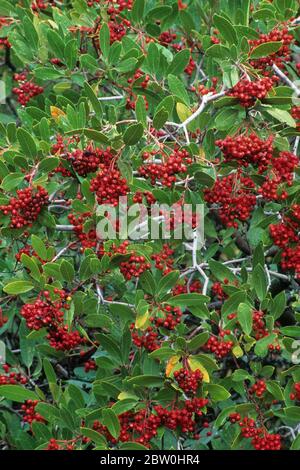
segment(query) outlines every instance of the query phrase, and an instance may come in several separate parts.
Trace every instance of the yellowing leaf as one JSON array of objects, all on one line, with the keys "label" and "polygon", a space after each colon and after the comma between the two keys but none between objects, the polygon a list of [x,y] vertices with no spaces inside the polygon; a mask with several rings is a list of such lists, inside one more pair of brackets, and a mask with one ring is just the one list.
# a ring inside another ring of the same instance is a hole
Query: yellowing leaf
[{"label": "yellowing leaf", "polygon": [[179,118],[181,122],[184,122],[192,113],[191,111],[185,104],[181,103],[178,102],[176,106],[176,110]]},{"label": "yellowing leaf", "polygon": [[138,401],[138,397],[135,395],[129,392],[122,392],[118,395],[118,399],[120,400],[129,399],[137,399]]},{"label": "yellowing leaf", "polygon": [[140,329],[142,330],[147,328],[149,318],[150,316],[148,308],[146,311],[142,311],[138,313],[136,319],[135,324],[135,328]]},{"label": "yellowing leaf", "polygon": [[232,352],[234,355],[234,356],[238,358],[243,356],[244,353],[242,349],[239,345],[237,345],[233,347]]},{"label": "yellowing leaf", "polygon": [[175,367],[178,363],[180,359],[180,356],[176,355],[174,356],[173,356],[168,360],[166,368],[166,376],[169,377],[174,369]]},{"label": "yellowing leaf", "polygon": [[50,106],[50,110],[52,118],[55,120],[59,120],[61,118],[59,117],[65,116],[64,110],[63,112],[60,108],[54,106]]},{"label": "yellowing leaf", "polygon": [[207,383],[211,382],[210,381],[210,378],[208,372],[205,367],[201,364],[199,360],[191,356],[188,358],[188,362],[190,367],[192,371],[194,371],[198,369],[202,372],[203,376],[203,381]]}]

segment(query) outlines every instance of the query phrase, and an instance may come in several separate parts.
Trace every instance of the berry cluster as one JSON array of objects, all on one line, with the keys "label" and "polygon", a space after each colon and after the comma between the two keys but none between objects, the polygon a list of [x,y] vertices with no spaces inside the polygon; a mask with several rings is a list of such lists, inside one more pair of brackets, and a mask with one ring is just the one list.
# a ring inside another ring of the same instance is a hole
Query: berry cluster
[{"label": "berry cluster", "polygon": [[257,380],[249,389],[249,393],[252,395],[256,395],[256,397],[261,398],[265,392],[266,390],[266,384],[264,380]]},{"label": "berry cluster", "polygon": [[177,382],[179,386],[183,391],[189,395],[193,395],[196,394],[198,388],[201,382],[202,382],[203,376],[202,372],[198,369],[194,371],[193,372],[187,369],[183,368],[179,370],[174,372],[174,377]]},{"label": "berry cluster", "polygon": [[282,249],[281,256],[281,265],[284,270],[294,270],[297,278],[300,276],[300,240],[299,236],[300,222],[300,208],[299,204],[294,204],[291,209],[292,209],[290,216],[284,215],[279,223],[270,225],[269,230],[275,245]]},{"label": "berry cluster", "polygon": [[134,194],[133,198],[133,202],[136,203],[142,204],[144,201],[145,200],[148,205],[150,205],[155,204],[156,200],[153,194],[149,191],[145,191],[141,192],[142,191],[138,191]]},{"label": "berry cluster", "polygon": [[254,310],[252,314],[253,324],[252,328],[254,333],[255,339],[257,340],[261,339],[269,334],[266,328],[266,326],[264,318],[264,312],[262,311]]},{"label": "berry cluster", "polygon": [[151,255],[151,259],[155,261],[155,265],[156,269],[158,269],[163,272],[164,276],[173,270],[174,260],[173,256],[174,254],[174,250],[170,248],[168,244],[164,244],[162,249],[159,253]]},{"label": "berry cluster", "polygon": [[188,281],[184,280],[184,284],[179,284],[175,286],[172,290],[172,293],[174,296],[187,293],[194,293],[192,292],[198,293],[202,292],[202,285],[200,281],[198,280],[192,281],[188,286]]},{"label": "berry cluster", "polygon": [[219,216],[222,223],[229,227],[238,227],[237,221],[243,221],[248,220],[256,204],[256,197],[253,193],[255,185],[250,178],[241,176],[240,172],[239,172],[223,177],[219,177],[212,188],[204,190],[205,200],[210,203],[216,205],[219,210]]},{"label": "berry cluster", "polygon": [[290,398],[291,400],[295,400],[300,401],[300,382],[296,382],[298,383],[294,383],[293,386],[292,393],[291,391]]},{"label": "berry cluster", "polygon": [[76,217],[74,213],[68,214],[68,219],[70,223],[73,227],[75,233],[82,246],[82,251],[86,248],[95,248],[97,244],[96,230],[93,228],[85,232],[84,229],[84,223],[91,215],[90,211],[81,215]]},{"label": "berry cluster", "polygon": [[161,344],[158,340],[158,332],[154,330],[151,326],[147,327],[146,331],[142,332],[134,328],[134,324],[132,324],[130,328],[131,330],[131,335],[133,343],[139,348],[143,348],[150,352],[154,351],[159,348]]},{"label": "berry cluster", "polygon": [[21,407],[22,410],[24,414],[22,420],[23,418],[23,422],[25,422],[31,425],[33,421],[43,422],[44,424],[45,420],[40,414],[35,411],[35,409],[36,405],[40,402],[37,400],[27,400]]},{"label": "berry cluster", "polygon": [[292,116],[296,121],[297,126],[297,130],[300,130],[300,106],[294,106],[291,111]]},{"label": "berry cluster", "polygon": [[219,359],[221,359],[230,354],[234,344],[233,342],[229,340],[227,341],[223,339],[223,334],[220,334],[220,337],[211,336],[208,340],[206,344],[204,345],[204,349],[213,353]]},{"label": "berry cluster", "polygon": [[182,408],[174,408],[170,410],[160,405],[154,407],[154,413],[147,409],[143,409],[137,412],[128,411],[118,416],[120,424],[120,434],[118,440],[111,436],[107,428],[98,421],[94,421],[93,429],[105,436],[107,440],[113,444],[120,442],[129,442],[127,441],[137,442],[148,447],[151,439],[157,435],[158,428],[163,426],[171,430],[179,429],[184,433],[194,432],[196,424],[195,417],[203,414],[202,410],[208,404],[208,400],[203,398],[195,398],[187,400]]},{"label": "berry cluster", "polygon": [[36,84],[31,81],[24,81],[18,86],[20,87],[13,87],[12,92],[17,95],[18,101],[22,106],[26,106],[27,103],[34,97],[39,95],[43,93],[44,89],[44,88]]},{"label": "berry cluster", "polygon": [[276,76],[271,78],[267,77],[262,78],[255,81],[251,81],[247,79],[243,79],[238,82],[234,87],[227,92],[227,95],[236,98],[242,106],[247,108],[254,106],[256,100],[260,100],[264,98],[273,86],[274,82],[278,80]]},{"label": "berry cluster", "polygon": [[119,197],[124,196],[129,192],[129,190],[126,179],[122,177],[120,171],[117,169],[113,169],[106,168],[106,172],[104,169],[99,172],[96,177],[91,180],[90,190],[96,193],[97,200],[98,204],[110,204],[117,207],[119,201]]},{"label": "berry cluster", "polygon": [[46,327],[48,332],[47,336],[50,346],[58,350],[70,350],[83,343],[84,340],[77,331],[71,332],[67,326],[63,324],[65,312],[64,311],[69,309],[70,307],[68,303],[69,296],[65,291],[54,288],[54,294],[59,296],[59,300],[51,300],[49,291],[42,291],[39,296],[33,303],[23,305],[20,314],[26,321],[28,328],[32,330],[39,330]]},{"label": "berry cluster", "polygon": [[212,284],[211,289],[212,295],[218,299],[219,300],[223,300],[227,298],[228,297],[226,293],[224,291],[221,283],[217,281]]},{"label": "berry cluster", "polygon": [[162,327],[169,330],[174,330],[179,323],[180,323],[182,315],[182,310],[178,307],[173,307],[169,305],[168,305],[163,308],[160,308],[158,312],[158,316],[154,319],[152,316],[150,320],[154,322],[157,328]]},{"label": "berry cluster", "polygon": [[93,173],[97,171],[99,166],[103,159],[103,151],[99,149],[86,148],[85,150],[76,149],[72,153],[68,153],[67,157],[76,173],[81,176],[85,176],[89,173]]},{"label": "berry cluster", "polygon": [[240,135],[236,137],[233,137],[229,135],[225,137],[225,139],[216,141],[216,145],[223,151],[225,162],[237,161],[239,165],[242,165],[246,167],[250,164],[257,166],[260,173],[266,170],[272,159],[273,155],[273,136],[271,136],[266,140],[260,139],[255,133],[251,133],[249,136],[245,135]]},{"label": "berry cluster", "polygon": [[0,374],[0,385],[7,385],[26,384],[27,382],[27,378],[20,373],[17,373],[13,371],[9,371],[12,369],[11,368],[8,364],[3,364],[2,366],[4,373],[5,374]]},{"label": "berry cluster", "polygon": [[11,219],[10,227],[18,229],[27,226],[31,227],[33,222],[35,221],[43,208],[48,202],[48,193],[43,187],[39,186],[37,188],[29,187],[21,190],[17,190],[17,197],[12,197],[10,200],[8,205],[1,205],[0,208],[4,215],[9,215],[10,213]]},{"label": "berry cluster", "polygon": [[283,66],[284,62],[287,62],[291,60],[291,51],[290,47],[294,39],[294,35],[290,34],[288,29],[284,27],[284,28],[280,30],[276,28],[270,32],[266,34],[260,34],[259,39],[249,40],[249,44],[251,48],[250,53],[258,46],[265,43],[281,41],[282,45],[278,51],[269,55],[268,56],[253,60],[250,60],[250,64],[254,67],[258,69],[265,70],[266,68],[275,64],[279,67]]},{"label": "berry cluster", "polygon": [[247,438],[251,438],[251,443],[255,450],[281,450],[281,438],[279,434],[271,434],[266,431],[263,427],[257,427],[255,420],[247,417],[245,417],[239,424],[241,428],[241,432],[243,437]]},{"label": "berry cluster", "polygon": [[[163,186],[171,187],[175,183],[176,179],[176,175],[188,172],[187,171],[187,165],[191,163],[192,160],[187,151],[183,149],[184,150],[175,149],[173,153],[166,158],[165,162],[155,163],[147,163],[141,166],[138,170],[139,174],[144,177],[150,179],[153,186],[158,180]],[[149,158],[150,154],[147,152],[142,156],[145,160]]]},{"label": "berry cluster", "polygon": [[97,366],[96,367],[96,362],[93,360],[91,359],[87,361],[84,364],[84,368],[85,372],[88,372],[92,370],[95,370]]},{"label": "berry cluster", "polygon": [[151,268],[151,264],[148,262],[144,256],[140,256],[133,254],[131,254],[128,260],[124,261],[120,263],[120,270],[123,275],[125,279],[130,280],[134,277],[138,277],[145,271]]}]

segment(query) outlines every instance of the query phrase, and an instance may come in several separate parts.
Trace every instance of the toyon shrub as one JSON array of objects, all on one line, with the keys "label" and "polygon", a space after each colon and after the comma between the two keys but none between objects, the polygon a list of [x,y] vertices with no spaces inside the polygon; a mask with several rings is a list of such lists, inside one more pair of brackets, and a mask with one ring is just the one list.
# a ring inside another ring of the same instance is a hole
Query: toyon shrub
[{"label": "toyon shrub", "polygon": [[[4,450],[102,450],[106,449],[271,450],[300,449],[300,168],[300,13],[298,0],[175,1],[139,0],[22,1],[2,0],[0,7],[1,104],[0,111],[0,446]],[[124,211],[128,224],[124,230]]]}]

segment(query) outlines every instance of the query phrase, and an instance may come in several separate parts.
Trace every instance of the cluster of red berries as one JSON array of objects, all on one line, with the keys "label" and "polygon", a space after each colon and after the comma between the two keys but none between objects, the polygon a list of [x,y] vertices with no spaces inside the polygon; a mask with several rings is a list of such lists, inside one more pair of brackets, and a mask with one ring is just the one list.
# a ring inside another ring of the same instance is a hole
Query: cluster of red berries
[{"label": "cluster of red berries", "polygon": [[74,450],[75,442],[69,441],[57,441],[56,439],[52,438],[51,438],[48,443],[47,448],[46,446],[45,450],[49,451],[53,451],[66,450],[64,451]]},{"label": "cluster of red berries", "polygon": [[96,362],[93,360],[91,359],[87,361],[84,364],[84,368],[85,372],[88,372],[92,370],[95,370],[97,366],[96,367]]},{"label": "cluster of red berries", "polygon": [[294,106],[291,111],[292,117],[296,120],[297,130],[300,130],[300,106]]},{"label": "cluster of red berries", "polygon": [[128,260],[124,261],[120,263],[120,270],[126,280],[130,280],[134,277],[138,278],[145,271],[151,268],[151,264],[148,262],[144,256],[140,255],[131,254]]},{"label": "cluster of red berries", "polygon": [[293,384],[292,393],[291,391],[290,398],[291,400],[295,400],[300,401],[300,382],[298,382]]},{"label": "cluster of red berries", "polygon": [[232,424],[238,423],[241,428],[241,433],[244,438],[252,438],[251,443],[255,450],[281,450],[281,436],[278,434],[271,434],[266,431],[263,427],[257,427],[255,420],[250,418],[246,417],[242,419],[239,413],[233,413],[229,415],[229,419]]},{"label": "cluster of red berries", "polygon": [[202,285],[200,281],[198,280],[192,281],[189,286],[187,279],[186,281],[185,279],[184,284],[179,284],[175,286],[172,290],[172,293],[174,296],[187,293],[198,293],[202,292]]},{"label": "cluster of red berries", "polygon": [[258,69],[265,70],[269,66],[275,64],[279,67],[283,67],[283,63],[291,60],[291,50],[290,48],[291,44],[294,40],[294,36],[290,34],[288,29],[284,28],[280,30],[276,28],[270,32],[266,34],[260,34],[259,39],[249,40],[249,44],[251,48],[250,53],[254,50],[253,49],[262,44],[275,41],[281,41],[282,45],[278,51],[269,55],[268,56],[253,60],[250,60],[250,64],[254,67]]},{"label": "cluster of red berries", "polygon": [[267,94],[273,86],[275,81],[277,81],[277,77],[275,76],[271,78],[267,77],[253,81],[247,79],[243,79],[239,81],[236,85],[227,92],[227,95],[236,98],[242,106],[247,108],[254,106],[256,100],[265,98]]},{"label": "cluster of red berries", "polygon": [[219,282],[217,281],[212,284],[211,289],[212,295],[218,299],[219,300],[223,300],[227,298],[228,296],[224,291],[221,282]]},{"label": "cluster of red berries", "polygon": [[219,217],[223,224],[229,227],[238,228],[238,221],[244,221],[248,220],[256,204],[256,197],[253,192],[255,185],[250,178],[241,176],[240,172],[239,172],[223,177],[219,177],[212,188],[204,190],[205,200],[210,203],[216,205],[219,210]]},{"label": "cluster of red berries", "polygon": [[234,345],[235,344],[231,341],[229,340],[227,341],[223,339],[224,334],[220,333],[220,337],[211,336],[203,347],[206,351],[209,351],[213,353],[216,357],[216,358],[221,359],[229,355]]},{"label": "cluster of red berries", "polygon": [[135,203],[142,204],[145,200],[148,205],[150,205],[155,204],[156,200],[156,199],[152,193],[150,192],[152,191],[138,191],[134,194],[133,198],[133,202]]},{"label": "cluster of red berries", "polygon": [[3,312],[1,306],[0,309],[0,328],[2,328],[2,327],[6,322],[7,324],[8,318],[8,317],[3,315]]},{"label": "cluster of red berries", "polygon": [[35,409],[36,405],[40,402],[37,400],[27,400],[21,407],[22,410],[24,414],[22,420],[27,423],[31,425],[33,421],[44,422],[45,422],[45,420],[40,414],[35,411]]},{"label": "cluster of red berries", "polygon": [[39,95],[43,93],[44,89],[43,87],[36,84],[31,81],[24,81],[18,86],[20,87],[13,87],[12,92],[18,96],[18,101],[21,105],[26,106],[27,103],[34,97]]},{"label": "cluster of red berries", "polygon": [[31,3],[31,7],[33,11],[43,10],[47,9],[47,8],[49,4],[47,1],[43,0],[36,0]]},{"label": "cluster of red berries", "polygon": [[252,327],[254,334],[256,340],[257,340],[261,339],[269,334],[266,328],[266,326],[264,318],[264,312],[262,311],[254,310],[252,314],[253,323],[253,327]]},{"label": "cluster of red berries", "polygon": [[105,436],[107,440],[113,444],[120,442],[129,442],[127,441],[137,442],[148,447],[151,439],[157,435],[158,428],[163,426],[171,430],[179,429],[184,433],[194,432],[196,424],[195,420],[195,416],[201,416],[203,413],[202,409],[208,404],[208,400],[203,398],[194,398],[186,401],[183,408],[174,408],[170,410],[160,405],[154,407],[154,413],[147,409],[144,409],[137,412],[128,411],[118,416],[120,424],[120,433],[118,440],[111,436],[107,428],[98,421],[94,421],[93,429]]},{"label": "cluster of red berries", "polygon": [[38,255],[30,245],[26,244],[25,246],[18,251],[15,255],[16,260],[19,262],[21,261],[21,258],[23,254],[26,254],[28,256],[37,258],[43,265],[46,261],[39,257]]},{"label": "cluster of red berries", "polygon": [[300,204],[294,204],[291,208],[291,216],[284,215],[279,223],[270,225],[269,230],[275,245],[282,249],[281,258],[281,265],[284,270],[294,270],[298,278],[300,274],[300,240],[299,236],[300,220]]},{"label": "cluster of red berries", "polygon": [[128,28],[130,28],[131,24],[129,20],[125,18],[121,18],[120,16],[116,17],[115,13],[111,13],[110,16],[110,22],[109,20],[108,25],[110,32],[110,43],[112,44],[116,41],[121,41],[124,36],[126,35]]},{"label": "cluster of red berries", "polygon": [[174,330],[179,323],[180,323],[182,315],[182,310],[178,307],[173,307],[169,305],[159,309],[157,318],[152,317],[151,316],[150,321],[154,321],[154,322],[157,328],[162,327],[169,330]]},{"label": "cluster of red berries", "polygon": [[1,205],[0,208],[4,215],[10,215],[11,219],[10,226],[18,229],[27,226],[31,227],[33,223],[37,218],[43,208],[48,202],[48,193],[43,187],[39,186],[37,188],[29,187],[21,190],[17,190],[17,197],[11,197],[8,205]]},{"label": "cluster of red berries", "polygon": [[266,390],[266,384],[264,380],[257,380],[249,389],[249,393],[252,395],[256,395],[256,397],[261,398],[265,392]]},{"label": "cluster of red berries", "polygon": [[168,244],[164,244],[162,249],[159,253],[151,255],[151,259],[155,261],[155,265],[156,269],[158,269],[163,272],[164,276],[173,270],[174,260],[173,256],[175,251],[171,248],[170,248]]},{"label": "cluster of red berries", "polygon": [[[158,180],[163,186],[171,187],[175,183],[176,179],[176,175],[187,172],[187,165],[193,161],[185,149],[182,150],[176,149],[169,155],[165,162],[155,163],[148,163],[141,166],[138,170],[139,174],[144,177],[150,179],[153,186]],[[145,160],[150,157],[150,153],[147,152],[142,155]]]},{"label": "cluster of red berries", "polygon": [[189,395],[192,395],[196,394],[198,388],[203,379],[203,375],[201,371],[198,369],[194,371],[191,371],[187,369],[183,368],[179,370],[174,372],[174,377],[177,382],[179,386],[183,391]]},{"label": "cluster of red berries", "polygon": [[68,214],[68,219],[70,223],[73,227],[75,233],[82,246],[82,250],[89,248],[96,248],[97,242],[96,229],[92,228],[86,232],[84,230],[84,224],[87,219],[91,216],[91,212],[87,212],[80,215],[76,217],[74,213]]},{"label": "cluster of red berries", "polygon": [[160,347],[161,343],[158,339],[158,332],[154,330],[151,326],[147,327],[146,331],[142,332],[141,331],[134,328],[134,324],[132,324],[130,328],[131,330],[131,335],[133,343],[139,348],[144,349],[145,349],[150,352],[154,351]]},{"label": "cluster of red berries", "polygon": [[68,153],[67,158],[71,163],[76,173],[81,176],[85,176],[89,173],[93,173],[97,171],[101,162],[103,161],[103,150],[96,148],[97,149],[87,148],[85,150],[75,149],[72,153]]},{"label": "cluster of red berries", "polygon": [[148,83],[150,79],[150,77],[148,74],[144,75],[144,73],[139,69],[134,73],[133,77],[128,78],[127,82],[131,85],[133,84],[136,85],[140,86],[140,87],[145,89],[148,87]]},{"label": "cluster of red berries", "polygon": [[0,374],[0,385],[7,385],[26,384],[27,382],[27,378],[20,373],[17,373],[13,371],[11,371],[11,367],[7,364],[3,364],[2,366],[3,370],[5,373],[4,374]]},{"label": "cluster of red berries", "polygon": [[70,331],[67,325],[63,326],[59,326],[54,329],[50,329],[50,330],[47,336],[50,346],[58,351],[68,351],[73,349],[82,344],[86,339],[81,337],[78,331]]},{"label": "cluster of red berries", "polygon": [[98,173],[96,177],[91,180],[90,189],[91,191],[96,193],[97,200],[98,204],[110,204],[114,206],[117,206],[119,202],[119,198],[126,195],[129,191],[126,179],[122,177],[120,171],[117,169],[111,168],[106,168],[106,171],[102,170]]},{"label": "cluster of red berries", "polygon": [[250,164],[258,166],[258,169],[260,173],[266,170],[272,159],[273,155],[273,136],[271,136],[266,140],[260,139],[255,133],[251,133],[249,136],[245,135],[240,135],[236,137],[233,137],[229,135],[225,137],[225,139],[216,141],[216,145],[221,149],[226,163],[232,161],[237,161],[239,165],[242,165],[246,167]]},{"label": "cluster of red berries", "polygon": [[289,186],[292,186],[293,181],[294,177],[294,171],[298,164],[297,156],[287,151],[283,151],[285,152],[280,152],[278,156],[273,156],[271,163],[271,175],[266,177],[265,181],[262,185],[258,190],[258,191],[265,199],[270,200],[285,200],[288,196],[287,191],[282,189],[280,185],[285,183]]},{"label": "cluster of red berries", "polygon": [[67,326],[63,324],[65,312],[64,311],[69,309],[70,307],[68,303],[69,299],[69,295],[63,290],[56,288],[54,290],[54,294],[60,297],[58,300],[51,300],[49,291],[42,291],[37,299],[31,304],[24,304],[21,310],[21,315],[26,321],[28,328],[32,330],[39,330],[42,328],[47,328],[48,333],[47,337],[50,345],[57,350],[69,350],[83,343],[84,340],[77,331],[71,332]]}]

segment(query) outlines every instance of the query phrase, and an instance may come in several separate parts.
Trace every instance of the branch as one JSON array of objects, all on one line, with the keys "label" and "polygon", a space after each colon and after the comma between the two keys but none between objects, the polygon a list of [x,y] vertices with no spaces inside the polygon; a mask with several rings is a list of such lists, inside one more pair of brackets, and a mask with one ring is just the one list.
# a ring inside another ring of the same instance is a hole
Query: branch
[{"label": "branch", "polygon": [[286,84],[291,88],[293,89],[297,96],[300,96],[300,89],[296,86],[294,82],[293,82],[280,70],[276,64],[272,64],[274,65],[272,67],[277,76]]}]

